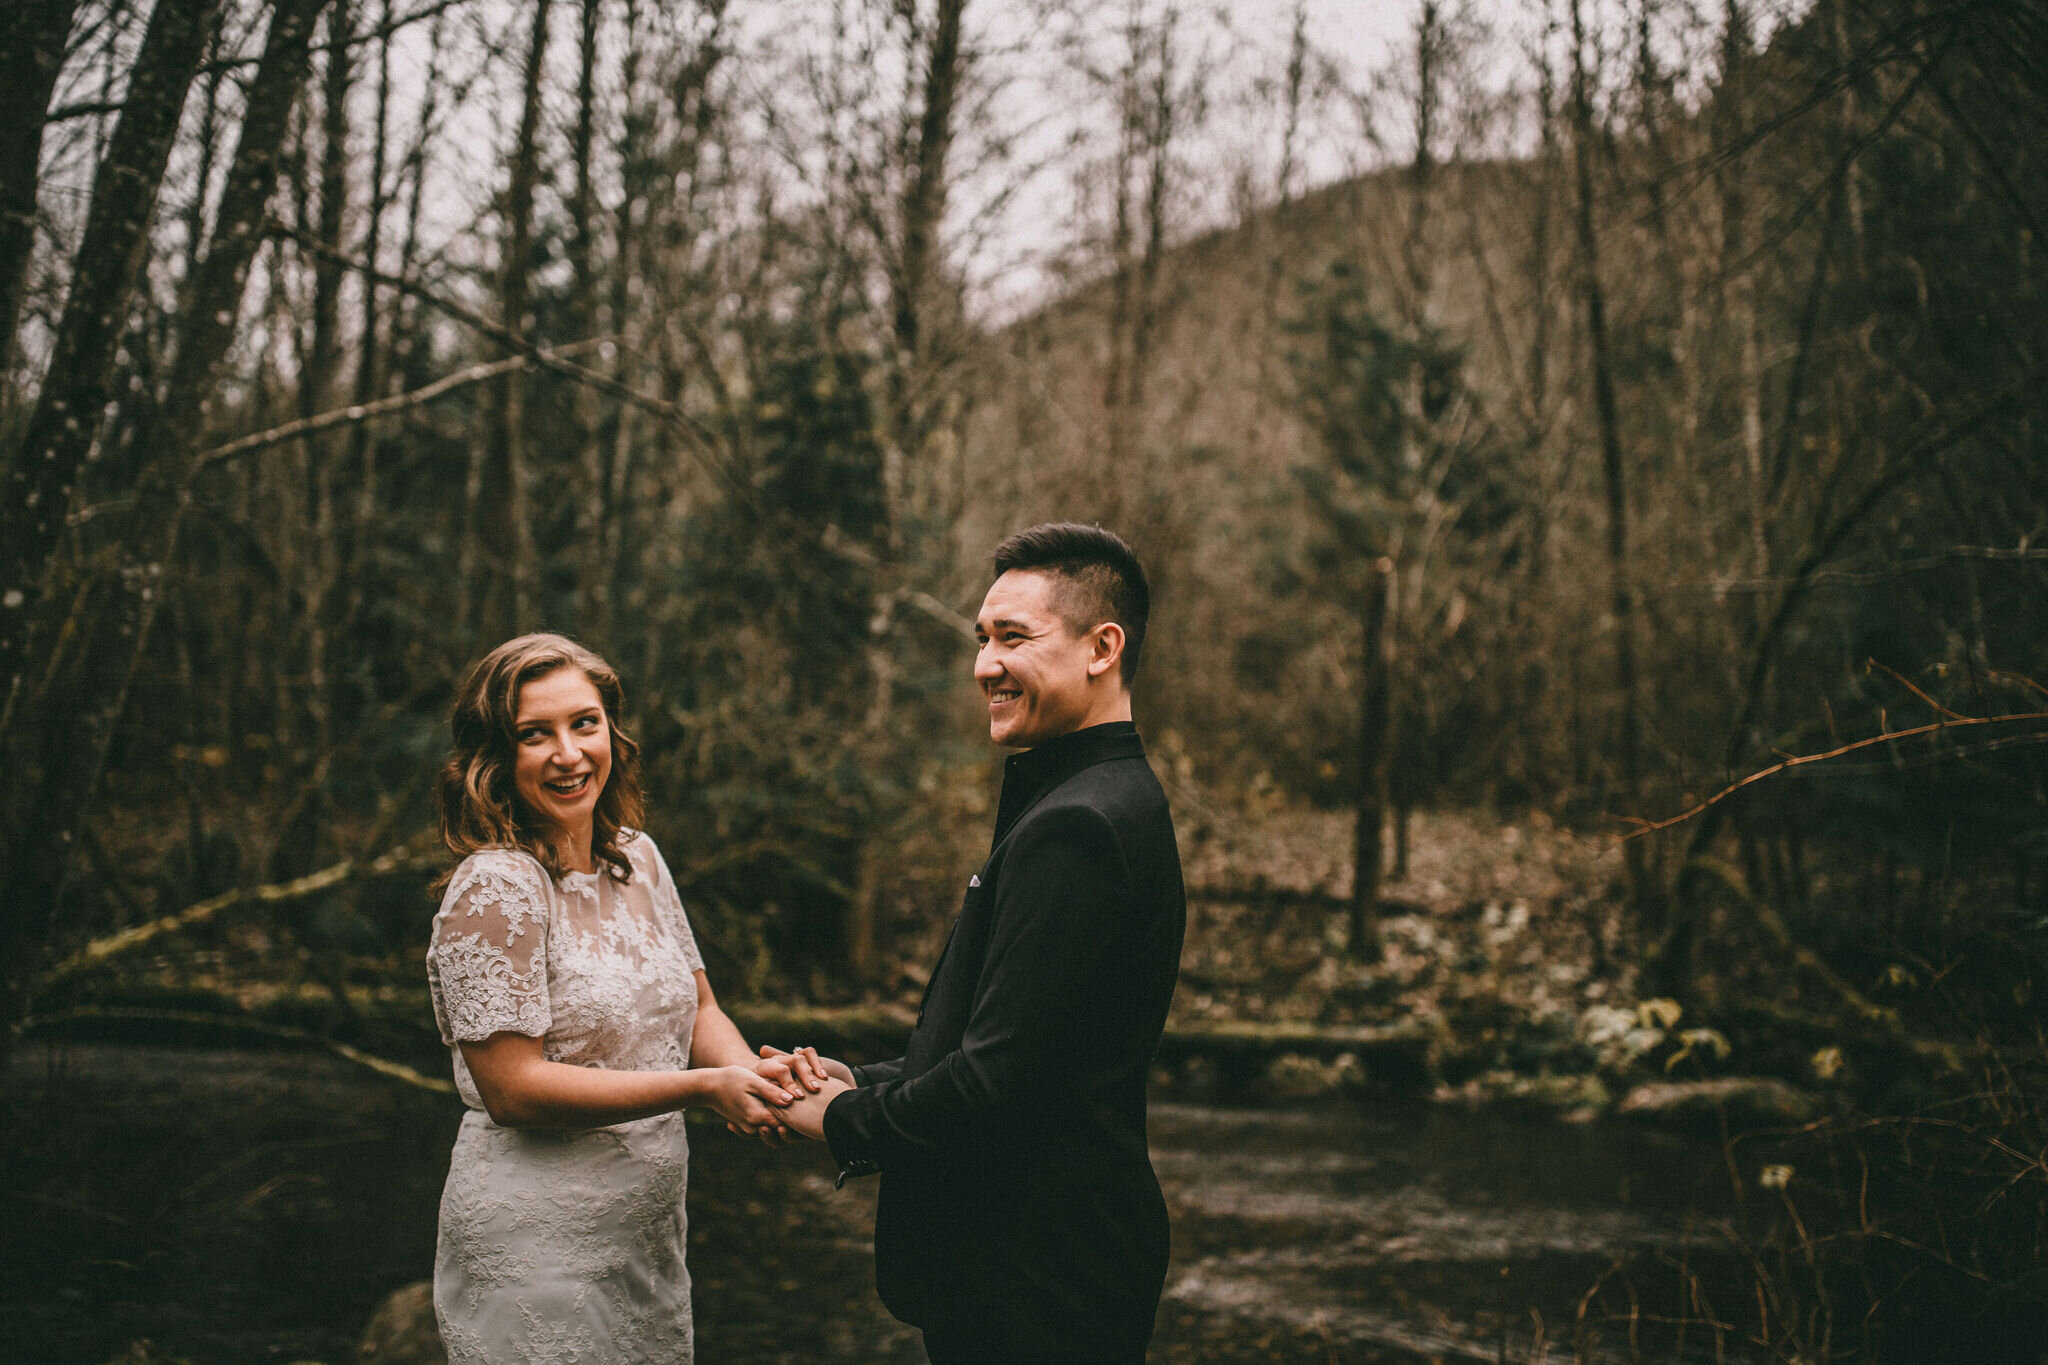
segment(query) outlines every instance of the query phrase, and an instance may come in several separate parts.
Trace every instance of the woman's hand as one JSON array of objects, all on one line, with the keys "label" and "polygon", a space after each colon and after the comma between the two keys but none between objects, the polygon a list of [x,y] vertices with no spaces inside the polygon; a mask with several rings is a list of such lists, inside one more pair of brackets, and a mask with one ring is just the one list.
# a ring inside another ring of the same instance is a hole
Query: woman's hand
[{"label": "woman's hand", "polygon": [[[760,1049],[760,1059],[751,1065],[756,1073],[795,1093],[800,1101],[836,1083],[851,1086],[854,1081],[850,1069],[842,1062],[820,1057],[813,1047],[801,1047],[790,1053],[764,1044]],[[729,1122],[728,1129],[739,1136],[757,1136],[768,1147],[782,1147],[805,1137],[787,1125],[785,1113],[775,1126],[751,1130]]]},{"label": "woman's hand", "polygon": [[703,1069],[704,1102],[729,1123],[735,1130],[751,1136],[763,1129],[780,1129],[784,1127],[781,1116],[782,1110],[796,1099],[795,1093],[749,1067],[742,1065]]}]

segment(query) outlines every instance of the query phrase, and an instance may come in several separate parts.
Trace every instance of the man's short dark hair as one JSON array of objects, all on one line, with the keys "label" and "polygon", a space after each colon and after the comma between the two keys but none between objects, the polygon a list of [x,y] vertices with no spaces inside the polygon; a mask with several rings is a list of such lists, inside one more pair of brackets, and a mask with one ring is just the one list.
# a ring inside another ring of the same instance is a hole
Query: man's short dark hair
[{"label": "man's short dark hair", "polygon": [[1010,535],[993,552],[996,577],[1014,569],[1042,572],[1057,580],[1056,605],[1067,625],[1077,633],[1108,621],[1118,625],[1126,637],[1121,663],[1121,680],[1128,689],[1136,674],[1149,614],[1149,585],[1134,550],[1119,536],[1098,526],[1066,522],[1043,523]]}]

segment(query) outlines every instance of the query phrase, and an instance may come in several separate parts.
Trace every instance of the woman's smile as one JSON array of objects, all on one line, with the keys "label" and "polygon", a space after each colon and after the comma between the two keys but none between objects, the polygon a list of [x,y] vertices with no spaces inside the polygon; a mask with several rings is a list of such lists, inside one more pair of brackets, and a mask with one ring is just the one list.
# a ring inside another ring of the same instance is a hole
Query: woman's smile
[{"label": "woman's smile", "polygon": [[519,690],[514,729],[514,782],[520,801],[534,815],[557,828],[557,840],[572,868],[581,870],[589,858],[595,810],[610,773],[612,758],[611,736],[601,697],[591,679],[578,668],[564,667],[526,682]]}]

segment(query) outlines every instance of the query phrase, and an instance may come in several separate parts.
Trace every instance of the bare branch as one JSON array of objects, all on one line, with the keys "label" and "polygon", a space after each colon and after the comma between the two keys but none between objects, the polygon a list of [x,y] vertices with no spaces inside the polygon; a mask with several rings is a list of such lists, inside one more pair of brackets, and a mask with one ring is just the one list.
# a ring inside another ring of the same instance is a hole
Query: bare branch
[{"label": "bare branch", "polygon": [[93,970],[116,957],[156,939],[214,919],[220,912],[251,904],[273,904],[294,901],[331,888],[374,877],[430,871],[441,865],[438,859],[417,855],[404,845],[369,861],[345,860],[292,881],[233,890],[196,903],[184,909],[92,941],[52,969],[41,982],[42,989]]},{"label": "bare branch", "polygon": [[1852,752],[1946,730],[2027,722],[2048,722],[2048,710],[2007,716],[1963,717],[1890,732],[1845,744],[1824,752],[1791,757],[1742,778],[1678,815],[1657,821],[1631,816],[1619,817],[1636,827],[1623,837],[1625,842],[1687,822],[1741,790],[1789,769],[1826,761]]},{"label": "bare branch", "polygon": [[167,1009],[84,1006],[26,1018],[16,1028],[23,1033],[74,1022],[109,1021],[224,1026],[278,1040],[312,1045],[386,1077],[425,1091],[452,1095],[457,1090],[451,1080],[426,1076],[409,1066],[364,1052],[351,1046],[298,1029],[225,1014]]},{"label": "bare branch", "polygon": [[346,425],[351,425],[423,405],[460,389],[514,370],[531,368],[534,362],[524,355],[472,366],[417,389],[365,404],[350,405],[241,437],[203,452],[194,460],[196,469],[291,440]]}]

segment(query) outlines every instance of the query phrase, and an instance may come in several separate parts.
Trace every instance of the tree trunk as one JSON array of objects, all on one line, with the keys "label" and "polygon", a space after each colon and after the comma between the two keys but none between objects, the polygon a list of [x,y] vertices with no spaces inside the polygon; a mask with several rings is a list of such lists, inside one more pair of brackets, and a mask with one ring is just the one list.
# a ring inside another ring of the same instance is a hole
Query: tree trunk
[{"label": "tree trunk", "polygon": [[[212,242],[180,305],[178,351],[157,433],[144,447],[154,454],[137,489],[115,602],[97,623],[64,700],[65,716],[39,728],[64,735],[61,745],[44,753],[40,788],[27,818],[14,823],[24,855],[10,859],[10,877],[1,883],[10,1010],[20,1011],[63,883],[80,821],[92,798],[161,599],[189,489],[190,459],[208,417],[217,372],[232,339],[251,262],[259,246],[265,206],[277,180],[278,152],[306,72],[310,33],[325,0],[279,0],[246,104],[241,133],[223,190]],[[189,40],[193,65],[202,35]]]},{"label": "tree trunk", "polygon": [[[431,73],[438,70],[443,41],[442,23],[438,16],[430,32],[427,69],[430,74],[420,97],[417,128],[400,173],[400,180],[408,187],[404,223],[394,277],[403,284],[413,283],[418,256],[429,139],[436,124],[442,85]],[[412,389],[427,380],[428,347],[422,344],[417,323],[419,302],[414,296],[401,290],[396,301],[390,336],[390,361],[402,388]],[[457,615],[458,624],[467,625],[467,615]]]},{"label": "tree trunk", "polygon": [[222,134],[221,92],[229,77],[229,66],[221,60],[223,35],[219,24],[212,27],[203,60],[207,69],[201,85],[199,116],[195,133],[197,164],[192,178],[193,188],[185,210],[184,279],[196,279],[206,246],[208,201]]},{"label": "tree trunk", "polygon": [[47,109],[59,72],[77,0],[13,0],[0,8],[0,127],[9,131],[0,144],[0,375],[7,372],[34,243],[42,139]]},{"label": "tree trunk", "polygon": [[93,197],[44,384],[8,476],[0,511],[0,735],[20,691],[28,625],[41,580],[65,526],[72,490],[108,398],[112,365],[149,249],[149,233],[166,164],[212,18],[214,0],[158,0],[139,51],[121,114],[95,177]]},{"label": "tree trunk", "polygon": [[1717,176],[1721,182],[1722,252],[1721,271],[1727,280],[1729,322],[1735,333],[1742,440],[1748,499],[1752,573],[1760,579],[1769,575],[1766,472],[1764,467],[1763,376],[1754,266],[1747,260],[1749,252],[1747,174],[1727,149],[1738,147],[1746,135],[1742,116],[1749,41],[1747,20],[1739,2],[1728,0],[1723,36],[1721,72],[1714,100]]},{"label": "tree trunk", "polygon": [[[592,157],[595,133],[596,74],[602,0],[581,0],[577,109],[572,138],[574,184],[569,203],[568,255],[574,281],[575,335],[578,341],[596,335],[599,291],[594,259],[596,198]],[[577,582],[577,628],[586,640],[601,644],[608,634],[608,577],[604,555],[607,479],[598,395],[587,385],[578,385],[572,398],[579,443],[576,505],[577,541],[581,557]]]},{"label": "tree trunk", "polygon": [[[538,570],[531,526],[525,402],[527,379],[525,372],[516,370],[501,381],[494,417],[493,454],[496,477],[484,481],[493,526],[490,539],[510,557],[504,566],[511,590],[509,617],[492,623],[487,635],[532,629],[535,624]],[[512,153],[500,271],[501,314],[504,326],[518,337],[525,338],[531,299],[529,273],[535,198],[539,180],[539,131],[550,0],[535,0],[531,33],[525,61],[520,122]]]},{"label": "tree trunk", "polygon": [[[285,754],[295,779],[305,793],[279,837],[268,874],[276,880],[298,876],[319,864],[325,809],[319,789],[309,784],[312,771],[333,745],[330,666],[333,598],[340,581],[340,547],[335,517],[337,435],[304,440],[310,500],[301,510],[310,522],[295,588],[303,605],[297,617],[304,632],[304,678],[298,693],[311,722],[310,742],[302,752]],[[317,240],[340,250],[346,233],[349,191],[348,102],[353,81],[350,47],[355,31],[353,0],[335,0],[327,14],[322,95]],[[343,271],[337,257],[323,253],[315,258],[310,334],[304,345],[298,388],[300,417],[308,418],[330,407],[341,362],[340,307]]]},{"label": "tree trunk", "polygon": [[1435,175],[1434,145],[1442,100],[1441,84],[1447,39],[1436,0],[1423,0],[1418,14],[1416,34],[1416,84],[1414,104],[1415,146],[1408,177],[1410,194],[1409,219],[1401,250],[1408,295],[1408,318],[1412,327],[1420,328],[1427,320],[1434,276],[1427,248],[1427,231]]},{"label": "tree trunk", "polygon": [[[1640,794],[1640,755],[1633,591],[1629,563],[1627,490],[1615,384],[1599,264],[1599,245],[1593,217],[1594,190],[1592,165],[1595,132],[1581,0],[1571,0],[1576,217],[1582,297],[1591,356],[1606,505],[1610,604],[1615,634],[1614,683],[1620,712],[1616,747],[1619,799],[1632,804]],[[1639,917],[1652,915],[1654,904],[1644,840],[1631,840],[1624,846],[1634,903]]]},{"label": "tree trunk", "polygon": [[930,402],[925,390],[928,328],[939,236],[948,200],[948,159],[954,132],[954,113],[962,70],[961,33],[965,0],[941,0],[925,60],[923,103],[919,112],[915,148],[901,205],[900,245],[891,253],[898,263],[892,274],[892,324],[896,351],[889,375],[888,430],[882,434],[888,547],[892,559],[901,552],[906,461],[921,451],[927,434],[923,415]]},{"label": "tree trunk", "polygon": [[[642,27],[638,0],[625,0],[624,26],[626,49],[620,65],[625,108],[616,150],[620,166],[621,196],[612,216],[615,249],[610,290],[612,327],[620,335],[612,377],[624,385],[643,336],[641,312],[635,307],[645,254],[638,226],[653,186],[652,159],[644,151],[656,119],[652,102],[641,86],[638,40]],[[631,405],[620,404],[607,452],[603,496],[612,513],[601,524],[597,571],[608,625],[633,510],[628,498],[640,412]],[[689,63],[688,70],[711,69],[703,61]]]},{"label": "tree trunk", "polygon": [[[894,646],[896,593],[900,577],[907,457],[922,452],[927,443],[931,343],[928,311],[933,298],[941,228],[947,204],[949,165],[962,63],[961,34],[965,0],[941,0],[925,56],[924,86],[907,186],[901,202],[900,245],[891,253],[898,263],[892,279],[891,320],[895,344],[882,432],[885,551],[870,614],[869,665],[873,683],[872,699],[862,730],[864,761],[871,768],[887,761],[883,750],[890,742],[898,661]],[[854,894],[848,909],[848,963],[856,980],[867,981],[873,974],[884,860],[892,856],[894,815],[872,797],[867,803]]]},{"label": "tree trunk", "polygon": [[1397,582],[1392,559],[1378,557],[1367,579],[1361,613],[1363,655],[1361,665],[1358,776],[1354,831],[1354,883],[1349,911],[1348,952],[1353,958],[1375,961],[1381,954],[1378,920],[1391,771],[1389,736],[1391,670],[1387,647],[1387,626]]},{"label": "tree trunk", "polygon": [[[392,0],[382,0],[381,27],[386,32],[379,45],[377,98],[372,133],[372,158],[368,181],[368,201],[362,255],[369,267],[361,282],[362,295],[353,402],[360,407],[379,399],[386,384],[380,364],[380,312],[376,278],[380,265],[384,218],[390,199],[386,185],[391,86],[389,28],[392,21]],[[376,532],[379,501],[377,451],[371,422],[358,422],[351,431],[349,466],[356,471],[357,484],[348,567],[349,596],[336,627],[346,636],[360,617],[369,580],[370,547]]]}]

